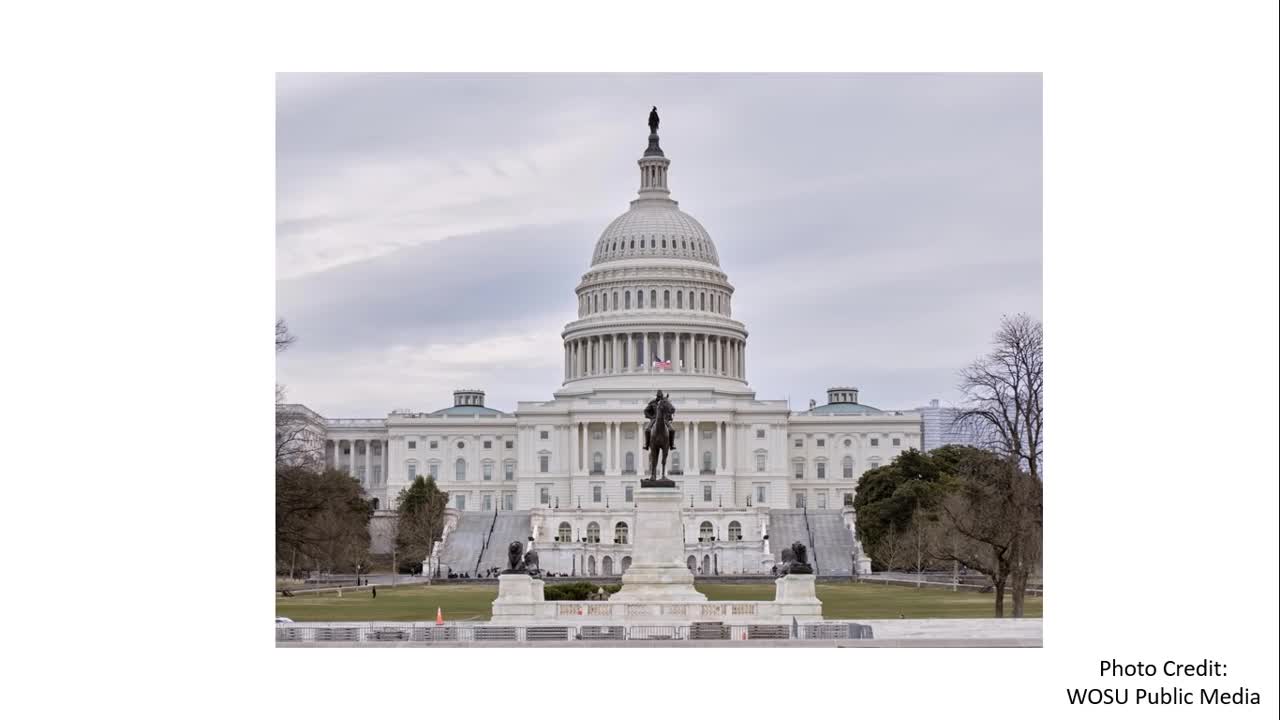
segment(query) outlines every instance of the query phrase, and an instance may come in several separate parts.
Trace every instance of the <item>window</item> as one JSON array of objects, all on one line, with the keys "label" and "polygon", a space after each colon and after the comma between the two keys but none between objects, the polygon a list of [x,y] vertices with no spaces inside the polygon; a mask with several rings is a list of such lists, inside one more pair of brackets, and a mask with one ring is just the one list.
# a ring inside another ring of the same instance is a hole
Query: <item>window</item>
[{"label": "window", "polygon": [[703,454],[702,470],[708,472],[713,471],[713,463],[711,451],[705,451]]},{"label": "window", "polygon": [[825,509],[827,506],[827,493],[824,491],[819,491],[817,494],[817,507],[820,509]]},{"label": "window", "polygon": [[625,456],[624,465],[624,472],[634,474],[635,472],[635,456],[633,452],[627,452]]},{"label": "window", "polygon": [[634,502],[634,487],[629,484],[624,486],[624,498],[625,502]]},{"label": "window", "polygon": [[663,308],[670,308],[670,292],[664,289],[663,298]]},{"label": "window", "polygon": [[514,494],[510,493],[503,493],[503,510],[508,511],[514,510]]},{"label": "window", "polygon": [[561,522],[558,528],[557,541],[560,542],[572,542],[572,529],[568,522]]},{"label": "window", "polygon": [[514,480],[514,464],[510,463],[506,463],[504,467],[504,480],[509,482]]},{"label": "window", "polygon": [[852,507],[854,503],[854,494],[847,492],[843,494],[843,505],[847,507]]},{"label": "window", "polygon": [[586,541],[589,543],[600,543],[600,526],[595,522],[589,522],[586,533]]},{"label": "window", "polygon": [[416,441],[410,439],[407,443],[407,447],[411,450],[416,449]]},{"label": "window", "polygon": [[851,479],[853,476],[853,461],[851,457],[846,456],[842,462],[842,477],[846,479]]},{"label": "window", "polygon": [[756,486],[756,498],[757,502],[762,503],[767,502],[767,492],[768,488],[764,485]]},{"label": "window", "polygon": [[705,502],[710,502],[712,499],[712,484],[703,484],[702,490],[703,500]]},{"label": "window", "polygon": [[637,291],[637,297],[636,295],[637,303],[637,308],[642,309],[644,308],[644,295],[643,291]]},{"label": "window", "polygon": [[458,441],[456,447],[459,449],[464,449],[466,444],[462,441]]},{"label": "window", "polygon": [[618,294],[616,291],[612,293],[612,305],[616,312],[618,306]]},{"label": "window", "polygon": [[345,455],[350,455],[351,453],[351,449],[352,448],[348,447],[342,450],[342,454]]},{"label": "window", "polygon": [[618,522],[615,526],[614,542],[617,544],[625,544],[629,543],[629,530],[628,525],[624,522]]},{"label": "window", "polygon": [[678,290],[676,294],[676,305],[677,309],[683,309],[683,292]]},{"label": "window", "polygon": [[804,473],[804,462],[795,462],[793,465],[794,474],[794,479],[800,480],[803,479]]},{"label": "window", "polygon": [[816,440],[816,446],[819,447],[825,447],[825,439],[821,438],[820,438]]},{"label": "window", "polygon": [[483,449],[492,449],[492,441],[486,440],[484,441],[483,442]]},{"label": "window", "polygon": [[439,463],[433,462],[429,464],[429,473],[432,478],[438,479],[442,479],[440,474],[439,467]]},{"label": "window", "polygon": [[825,472],[826,462],[817,462],[816,465],[816,477],[821,480],[826,478],[826,470]]},{"label": "window", "polygon": [[766,472],[766,467],[767,457],[764,453],[756,454],[756,472]]},{"label": "window", "polygon": [[550,505],[550,492],[549,488],[545,487],[539,487],[539,505]]},{"label": "window", "polygon": [[843,443],[844,447],[849,448],[852,444],[852,443],[851,439],[847,438],[843,440]]},{"label": "window", "polygon": [[592,502],[599,503],[603,501],[602,492],[602,486],[598,485],[592,485]]},{"label": "window", "polygon": [[492,481],[493,477],[493,463],[486,463],[482,467],[482,471],[483,479],[486,483]]},{"label": "window", "polygon": [[466,496],[462,494],[456,494],[455,497],[455,505],[456,509],[461,510],[466,510]]},{"label": "window", "polygon": [[596,474],[603,474],[603,457],[601,452],[595,452],[592,457],[592,472]]},{"label": "window", "polygon": [[635,430],[626,430],[624,433],[624,438],[630,440],[635,438]]},{"label": "window", "polygon": [[796,492],[795,495],[795,508],[797,509],[804,508],[806,505],[804,492]]},{"label": "window", "polygon": [[649,300],[651,308],[657,306],[657,295],[656,290],[650,290],[650,296]]},{"label": "window", "polygon": [[899,438],[893,438],[890,444],[894,447],[899,447],[901,444],[901,439]]},{"label": "window", "polygon": [[804,442],[802,438],[796,438],[794,441],[794,447],[800,448],[804,446]]},{"label": "window", "polygon": [[514,444],[512,440],[506,440],[505,443],[505,449],[513,449]]},{"label": "window", "polygon": [[871,438],[870,441],[870,446],[874,447],[878,447],[879,443],[879,439],[877,438]]},{"label": "window", "polygon": [[631,305],[631,294],[629,290],[624,293],[624,309],[630,309]]},{"label": "window", "polygon": [[757,439],[763,439],[766,437],[764,429],[757,429],[755,435]]},{"label": "window", "polygon": [[455,478],[457,482],[464,482],[466,479],[466,463],[464,459],[459,458],[455,464]]},{"label": "window", "polygon": [[680,456],[678,451],[672,451],[670,457],[670,472],[674,474],[682,474],[682,467],[680,461]]},{"label": "window", "polygon": [[409,462],[406,467],[407,469],[407,480],[410,484],[416,479],[417,475],[417,464],[413,462]]},{"label": "window", "polygon": [[592,439],[599,440],[603,439],[603,434],[601,430],[592,431]]},{"label": "window", "polygon": [[492,510],[492,495],[488,494],[484,494],[482,497],[482,509],[486,511]]},{"label": "window", "polygon": [[545,473],[549,472],[549,455],[544,454],[539,456],[539,470],[541,473]]},{"label": "window", "polygon": [[541,440],[545,440],[549,439],[549,431],[545,430],[541,430],[540,433],[540,438]]},{"label": "window", "polygon": [[712,439],[713,435],[713,431],[710,429],[702,429],[702,439]]},{"label": "window", "polygon": [[880,465],[878,461],[870,461],[869,464],[869,468],[874,469],[878,468]]},{"label": "window", "polygon": [[432,449],[438,449],[438,441],[433,440],[429,442],[429,448]]},{"label": "window", "polygon": [[714,537],[714,528],[711,522],[707,521],[703,521],[700,525],[699,530],[699,542],[710,542]]},{"label": "window", "polygon": [[727,538],[730,541],[742,541],[742,530],[741,525],[737,520],[729,522]]}]

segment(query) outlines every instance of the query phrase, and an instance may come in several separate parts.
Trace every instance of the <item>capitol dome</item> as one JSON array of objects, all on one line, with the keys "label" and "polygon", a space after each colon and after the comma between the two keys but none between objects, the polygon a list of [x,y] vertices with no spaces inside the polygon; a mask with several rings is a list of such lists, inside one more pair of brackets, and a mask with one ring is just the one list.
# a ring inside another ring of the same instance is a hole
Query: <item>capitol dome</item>
[{"label": "capitol dome", "polygon": [[719,265],[718,251],[707,230],[671,198],[667,183],[670,160],[663,154],[655,128],[650,134],[648,147],[639,161],[640,187],[628,210],[608,224],[595,244],[590,266],[576,289],[579,317],[565,327],[565,387],[584,390],[608,387],[620,389],[650,387],[658,374],[665,387],[713,387],[735,392],[746,390],[745,367],[746,328],[732,317],[733,287]]}]

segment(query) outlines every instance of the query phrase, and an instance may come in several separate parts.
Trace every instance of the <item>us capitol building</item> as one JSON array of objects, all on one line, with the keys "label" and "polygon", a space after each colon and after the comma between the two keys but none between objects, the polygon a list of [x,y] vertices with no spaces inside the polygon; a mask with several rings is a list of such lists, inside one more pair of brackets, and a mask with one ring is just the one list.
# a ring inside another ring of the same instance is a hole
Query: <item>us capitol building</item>
[{"label": "us capitol building", "polygon": [[797,539],[811,547],[818,574],[869,573],[870,562],[854,538],[853,496],[859,476],[909,448],[921,448],[922,416],[917,412],[886,412],[860,403],[857,387],[830,387],[826,404],[793,413],[785,400],[759,400],[747,382],[749,330],[733,316],[733,286],[720,266],[718,250],[707,230],[672,199],[668,184],[669,166],[654,126],[639,165],[640,187],[628,210],[609,223],[594,246],[590,266],[577,286],[578,312],[563,330],[563,383],[550,400],[519,402],[513,413],[486,407],[483,390],[455,390],[452,405],[432,412],[394,411],[380,419],[323,418],[301,407],[330,466],[350,470],[384,511],[394,505],[398,493],[420,475],[431,475],[449,495],[445,537],[427,566],[472,574],[505,564],[505,545],[532,536],[544,570],[575,575],[619,575],[630,564],[635,492],[649,455],[641,452],[644,405],[661,388],[675,405],[676,448],[669,461],[669,474],[687,501],[683,512],[687,561],[696,574],[769,573],[781,550]]}]

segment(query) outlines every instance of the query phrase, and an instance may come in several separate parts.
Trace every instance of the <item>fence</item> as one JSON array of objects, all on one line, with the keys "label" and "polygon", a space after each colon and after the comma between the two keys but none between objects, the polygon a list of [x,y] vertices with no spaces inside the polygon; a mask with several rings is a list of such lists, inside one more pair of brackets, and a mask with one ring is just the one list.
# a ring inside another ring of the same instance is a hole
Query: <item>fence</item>
[{"label": "fence", "polygon": [[376,644],[397,642],[430,643],[468,643],[483,644],[487,642],[517,643],[618,641],[639,642],[650,641],[721,640],[736,641],[801,639],[810,640],[873,639],[870,625],[848,622],[829,622],[794,624],[727,624],[715,622],[700,622],[689,625],[499,625],[483,623],[452,623],[441,625],[410,623],[355,623],[349,624],[281,623],[276,626],[277,643],[317,643],[332,642]]}]

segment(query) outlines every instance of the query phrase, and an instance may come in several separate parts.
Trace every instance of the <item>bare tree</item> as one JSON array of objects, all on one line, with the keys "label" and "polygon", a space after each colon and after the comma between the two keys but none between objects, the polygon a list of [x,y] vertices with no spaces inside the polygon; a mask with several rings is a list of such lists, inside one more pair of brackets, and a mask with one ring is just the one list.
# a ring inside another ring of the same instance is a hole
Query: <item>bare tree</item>
[{"label": "bare tree", "polygon": [[879,541],[874,556],[880,558],[884,565],[887,572],[903,566],[902,557],[908,548],[901,532],[891,520],[887,531]]},{"label": "bare tree", "polygon": [[[1041,323],[1024,314],[1003,318],[991,351],[961,372],[960,389],[966,394],[964,405],[956,416],[956,423],[969,429],[988,448],[1002,456],[1013,466],[1009,474],[1014,480],[1004,485],[1006,509],[998,513],[1008,525],[1008,561],[1012,582],[1014,617],[1023,617],[1026,586],[1040,554],[1039,548],[1042,507],[1041,477],[1043,462],[1043,333]],[[1015,479],[1025,473],[1030,482],[1022,482]]]}]

